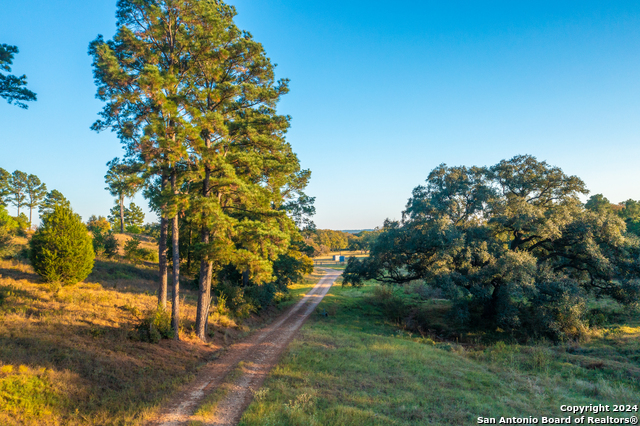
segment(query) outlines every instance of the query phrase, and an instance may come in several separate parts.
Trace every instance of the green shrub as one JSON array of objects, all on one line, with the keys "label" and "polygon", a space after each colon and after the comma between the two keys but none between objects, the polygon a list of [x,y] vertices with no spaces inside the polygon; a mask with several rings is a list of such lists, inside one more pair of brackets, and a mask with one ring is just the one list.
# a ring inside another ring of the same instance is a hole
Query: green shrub
[{"label": "green shrub", "polygon": [[155,250],[145,248],[141,248],[139,249],[142,259],[152,262],[158,262],[159,259],[158,252]]},{"label": "green shrub", "polygon": [[98,230],[101,234],[107,233],[111,228],[111,226],[107,219],[102,216],[98,216],[92,215],[87,223],[87,228],[93,233]]},{"label": "green shrub", "polygon": [[137,225],[129,225],[125,227],[126,232],[133,234],[141,234],[142,231],[141,230]]},{"label": "green shrub", "polygon": [[19,223],[12,217],[8,213],[5,207],[0,204],[0,258],[10,257],[14,255],[16,251],[15,247],[12,243],[13,234],[19,229]]},{"label": "green shrub", "polygon": [[69,207],[57,206],[51,214],[47,215],[42,226],[36,232],[30,242],[30,259],[35,271],[47,282],[61,282],[65,284],[73,284],[83,280],[90,274],[93,268],[95,255],[91,238],[79,215],[75,214]]},{"label": "green shrub", "polygon": [[11,256],[13,254],[14,250],[13,244],[11,243],[12,239],[12,235],[7,227],[0,226],[0,258]]},{"label": "green shrub", "polygon": [[532,300],[531,306],[530,323],[524,325],[529,327],[531,331],[555,341],[561,341],[571,339],[578,339],[584,336],[588,328],[584,298],[579,289],[569,283],[562,281],[546,282],[538,285],[538,293]]},{"label": "green shrub", "polygon": [[104,235],[99,228],[94,227],[89,229],[92,234],[93,239],[92,242],[93,248],[96,255],[99,255],[103,253],[105,248],[104,245]]},{"label": "green shrub", "polygon": [[157,240],[161,239],[160,238],[160,224],[158,223],[153,223],[149,224],[145,224],[145,225],[141,227],[141,230],[142,234],[149,236]]},{"label": "green shrub", "polygon": [[147,313],[147,314],[136,327],[136,332],[131,337],[136,340],[153,343],[157,343],[162,339],[172,339],[174,336],[174,332],[171,326],[171,315],[170,311],[159,306],[154,310]]},{"label": "green shrub", "polygon": [[106,257],[111,258],[118,254],[119,245],[114,233],[111,231],[103,236],[104,254]]},{"label": "green shrub", "polygon": [[139,247],[141,242],[139,238],[136,236],[126,242],[124,246],[125,259],[135,264],[139,264],[150,256],[152,256],[153,251]]},{"label": "green shrub", "polygon": [[97,226],[88,227],[92,233],[93,237],[93,245],[96,255],[100,255],[102,254],[107,257],[110,258],[114,257],[118,252],[119,245],[117,240],[113,232],[109,230],[105,230]]},{"label": "green shrub", "polygon": [[[245,294],[245,289],[227,281],[222,281],[217,285],[215,290],[219,301],[224,299],[224,306],[232,313],[234,317],[241,318],[245,318],[249,316],[251,312],[257,311],[254,300],[247,294]],[[247,292],[248,290],[253,287],[248,287]]]}]

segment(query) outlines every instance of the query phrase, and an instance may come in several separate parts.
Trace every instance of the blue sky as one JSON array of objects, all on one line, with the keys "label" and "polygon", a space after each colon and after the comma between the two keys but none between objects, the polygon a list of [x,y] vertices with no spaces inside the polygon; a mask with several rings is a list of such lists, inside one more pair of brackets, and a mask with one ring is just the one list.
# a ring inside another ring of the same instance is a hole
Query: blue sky
[{"label": "blue sky", "polygon": [[[592,193],[602,193],[613,202],[640,198],[640,119],[640,3],[576,1],[555,2],[363,1],[236,0],[238,26],[251,32],[277,65],[277,76],[291,78],[291,92],[283,98],[279,110],[293,117],[289,139],[303,166],[314,173],[307,193],[316,197],[317,227],[336,229],[374,228],[388,218],[398,218],[413,188],[421,183],[437,164],[489,165],[518,154],[531,154],[585,180]],[[22,0],[3,4],[3,24],[0,28],[0,42],[20,46],[12,72],[28,74],[29,86],[40,98],[25,111],[0,101],[0,167],[36,174],[51,188],[59,189],[85,219],[92,214],[106,215],[114,200],[104,189],[105,162],[122,153],[118,140],[110,133],[97,134],[88,130],[103,105],[96,99],[87,46],[99,33],[110,39],[115,31],[115,0]],[[135,202],[147,205],[141,197]]]}]

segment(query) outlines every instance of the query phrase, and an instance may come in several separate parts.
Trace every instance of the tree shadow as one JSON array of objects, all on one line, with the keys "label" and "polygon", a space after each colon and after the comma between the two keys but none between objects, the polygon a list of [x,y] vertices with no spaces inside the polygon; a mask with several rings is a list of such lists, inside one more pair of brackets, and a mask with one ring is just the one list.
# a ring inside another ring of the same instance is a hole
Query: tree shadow
[{"label": "tree shadow", "polygon": [[0,360],[3,364],[26,365],[36,368],[52,369],[60,382],[55,387],[64,390],[63,398],[68,401],[52,409],[62,417],[63,423],[81,417],[93,424],[111,424],[116,418],[131,421],[150,408],[158,405],[178,386],[187,380],[210,355],[210,350],[185,342],[163,341],[159,344],[135,342],[127,338],[127,330],[115,327],[99,326],[87,321],[86,325],[66,325],[63,332],[47,332],[44,327],[30,327],[30,332],[14,328],[0,336]]},{"label": "tree shadow", "polygon": [[14,280],[28,280],[34,282],[41,282],[40,276],[36,274],[31,266],[27,263],[22,262],[17,260],[8,261],[0,262],[0,277],[5,277],[10,278]]}]

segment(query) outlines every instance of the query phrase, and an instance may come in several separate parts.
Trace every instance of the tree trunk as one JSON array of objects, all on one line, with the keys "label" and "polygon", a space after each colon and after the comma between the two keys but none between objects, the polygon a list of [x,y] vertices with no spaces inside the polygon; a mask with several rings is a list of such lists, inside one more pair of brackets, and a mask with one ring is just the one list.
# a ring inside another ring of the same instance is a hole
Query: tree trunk
[{"label": "tree trunk", "polygon": [[[208,317],[211,300],[211,295],[212,269],[213,263],[204,256],[201,258],[199,282],[199,292],[197,305],[196,326],[196,333],[198,338],[206,343],[206,337],[208,322]],[[205,246],[209,244],[211,231],[206,223],[206,214],[203,210],[202,216],[203,222],[201,232],[201,241]],[[209,197],[210,185],[210,170],[208,166],[205,166],[205,178],[203,182],[203,197]]]},{"label": "tree trunk", "polygon": [[173,281],[172,300],[172,325],[175,335],[175,340],[179,340],[179,321],[180,317],[179,294],[179,285],[180,287],[179,278],[179,249],[178,245],[179,241],[179,236],[178,213],[172,219],[172,241],[173,259],[172,277]]},{"label": "tree trunk", "polygon": [[187,223],[189,232],[188,236],[187,253],[187,258],[186,262],[187,268],[187,274],[191,274],[191,257],[192,237],[192,223]]},{"label": "tree trunk", "polygon": [[168,219],[161,217],[160,222],[159,252],[159,271],[160,279],[158,295],[158,304],[164,308],[167,308],[167,283],[168,279],[167,274],[168,269],[167,264],[167,243],[168,227],[169,223]]},{"label": "tree trunk", "polygon": [[[175,335],[175,340],[179,340],[179,321],[180,317],[179,304],[179,268],[180,264],[179,247],[179,231],[178,214],[177,211],[172,219],[172,259],[173,263],[172,274],[173,281],[172,302],[172,325]],[[176,171],[174,170],[171,177],[171,184],[174,194],[176,194]]]},{"label": "tree trunk", "polygon": [[122,193],[119,198],[120,210],[120,217],[121,233],[124,233],[124,196]]},{"label": "tree trunk", "polygon": [[[168,279],[167,254],[167,239],[169,222],[167,218],[161,216],[160,221],[160,235],[158,244],[159,256],[159,272],[160,278],[158,296],[158,301],[159,305],[166,309],[167,305],[167,283]],[[161,191],[163,191],[167,183],[167,176],[163,171],[161,183]],[[166,204],[161,207],[161,215],[166,211]]]},{"label": "tree trunk", "polygon": [[[199,289],[196,319],[196,333],[198,338],[204,342],[206,342],[206,336],[208,325],[208,317],[211,300],[211,288],[213,263],[203,258],[200,266]],[[202,243],[208,243],[209,241],[208,230],[205,242],[205,231],[203,233]]]}]

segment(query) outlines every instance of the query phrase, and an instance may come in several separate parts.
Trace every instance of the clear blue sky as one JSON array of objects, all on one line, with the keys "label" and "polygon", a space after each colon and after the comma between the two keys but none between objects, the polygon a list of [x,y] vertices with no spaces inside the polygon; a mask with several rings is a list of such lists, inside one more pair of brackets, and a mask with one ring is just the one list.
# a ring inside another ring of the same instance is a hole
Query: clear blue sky
[{"label": "clear blue sky", "polygon": [[[374,228],[388,218],[398,218],[413,188],[423,182],[430,170],[439,164],[489,165],[518,154],[531,154],[584,179],[592,193],[602,193],[613,202],[640,198],[640,2],[550,1],[400,1],[236,0],[238,26],[251,32],[278,66],[277,76],[291,78],[291,93],[284,97],[279,110],[294,117],[288,138],[305,167],[314,173],[307,193],[317,197],[317,227],[336,229]],[[0,102],[0,167],[36,174],[51,188],[59,189],[85,219],[92,214],[106,214],[114,201],[104,189],[105,162],[122,153],[118,140],[110,133],[96,134],[88,130],[102,106],[96,99],[87,46],[99,33],[110,39],[115,31],[115,0],[24,0],[3,2],[0,43],[17,44],[21,50],[14,63],[14,73],[25,73],[39,100],[26,111]]]}]

